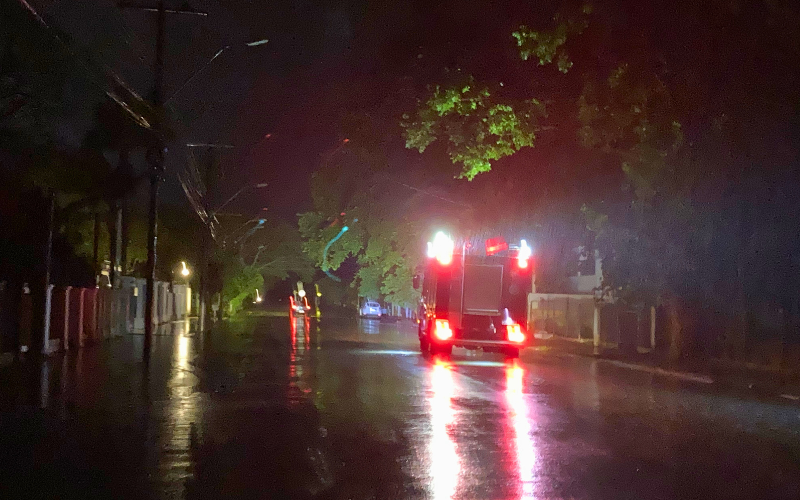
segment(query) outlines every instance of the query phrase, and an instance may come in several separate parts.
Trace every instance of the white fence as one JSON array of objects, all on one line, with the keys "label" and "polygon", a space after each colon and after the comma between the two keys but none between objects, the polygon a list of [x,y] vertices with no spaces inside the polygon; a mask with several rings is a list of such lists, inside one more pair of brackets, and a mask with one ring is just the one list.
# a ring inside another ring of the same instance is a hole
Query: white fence
[{"label": "white fence", "polygon": [[[146,294],[146,280],[129,277],[121,277],[119,288],[113,289],[105,287],[86,288],[50,286],[46,307],[49,312],[45,329],[47,335],[45,339],[47,352],[79,348],[87,343],[125,334],[144,331],[144,313]],[[167,282],[156,282],[153,324],[161,324],[186,318],[192,314],[192,289],[186,284],[175,284]]]}]

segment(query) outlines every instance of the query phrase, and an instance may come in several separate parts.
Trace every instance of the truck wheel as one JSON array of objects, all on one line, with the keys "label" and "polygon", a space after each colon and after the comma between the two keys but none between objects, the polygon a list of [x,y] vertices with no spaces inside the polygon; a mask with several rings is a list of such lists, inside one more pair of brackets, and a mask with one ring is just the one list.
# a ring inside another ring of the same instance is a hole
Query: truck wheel
[{"label": "truck wheel", "polygon": [[519,358],[520,353],[518,348],[508,348],[503,351],[505,357],[509,359],[514,359]]},{"label": "truck wheel", "polygon": [[420,349],[421,353],[426,354],[429,350],[429,344],[428,340],[424,337],[420,337]]}]

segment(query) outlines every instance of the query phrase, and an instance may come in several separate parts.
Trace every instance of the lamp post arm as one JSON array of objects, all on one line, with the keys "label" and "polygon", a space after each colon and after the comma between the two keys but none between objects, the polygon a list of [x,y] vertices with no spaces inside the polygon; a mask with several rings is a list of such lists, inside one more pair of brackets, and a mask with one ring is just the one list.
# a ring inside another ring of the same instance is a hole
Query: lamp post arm
[{"label": "lamp post arm", "polygon": [[213,211],[214,214],[218,213],[221,210],[240,195],[243,192],[248,189],[252,189],[261,188],[267,187],[268,183],[261,183],[253,185],[248,185],[241,188],[232,196],[222,204]]}]

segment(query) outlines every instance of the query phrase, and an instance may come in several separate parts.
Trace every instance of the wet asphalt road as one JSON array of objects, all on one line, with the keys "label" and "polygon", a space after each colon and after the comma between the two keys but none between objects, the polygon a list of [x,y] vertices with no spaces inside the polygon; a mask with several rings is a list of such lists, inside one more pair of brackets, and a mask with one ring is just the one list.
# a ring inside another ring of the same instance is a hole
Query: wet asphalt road
[{"label": "wet asphalt road", "polygon": [[210,334],[198,335],[181,322],[159,332],[149,365],[141,362],[141,336],[129,336],[42,363],[0,370],[0,498],[273,498],[366,499],[370,498],[471,499],[562,498],[567,499],[800,498],[800,405],[779,401],[742,399],[714,388],[615,367],[591,359],[553,356],[528,349],[519,362],[506,361],[497,355],[454,350],[452,358],[421,357],[412,323],[270,317],[247,317]]}]

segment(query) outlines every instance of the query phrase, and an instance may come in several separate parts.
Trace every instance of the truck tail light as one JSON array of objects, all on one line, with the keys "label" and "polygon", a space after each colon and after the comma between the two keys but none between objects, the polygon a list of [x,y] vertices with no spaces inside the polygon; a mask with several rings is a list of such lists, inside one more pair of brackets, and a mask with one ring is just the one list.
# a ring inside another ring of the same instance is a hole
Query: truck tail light
[{"label": "truck tail light", "polygon": [[525,239],[521,240],[521,241],[517,256],[518,266],[521,269],[526,269],[529,264],[529,260],[532,255],[532,249],[527,243]]},{"label": "truck tail light", "polygon": [[452,338],[453,332],[449,324],[449,321],[445,319],[436,319],[434,326],[434,336],[440,340],[446,340]]},{"label": "truck tail light", "polygon": [[510,342],[521,343],[525,341],[525,335],[522,331],[521,326],[515,323],[507,325],[507,337]]}]

